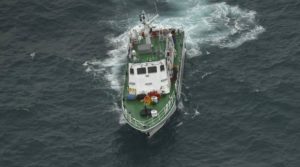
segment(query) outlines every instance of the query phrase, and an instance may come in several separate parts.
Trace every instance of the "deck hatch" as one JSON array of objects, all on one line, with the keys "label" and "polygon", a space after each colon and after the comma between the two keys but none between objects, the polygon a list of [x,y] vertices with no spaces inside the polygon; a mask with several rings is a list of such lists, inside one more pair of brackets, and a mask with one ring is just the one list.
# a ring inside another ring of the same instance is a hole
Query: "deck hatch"
[{"label": "deck hatch", "polygon": [[138,45],[138,51],[142,53],[151,53],[152,52],[151,45],[152,44],[142,44]]}]

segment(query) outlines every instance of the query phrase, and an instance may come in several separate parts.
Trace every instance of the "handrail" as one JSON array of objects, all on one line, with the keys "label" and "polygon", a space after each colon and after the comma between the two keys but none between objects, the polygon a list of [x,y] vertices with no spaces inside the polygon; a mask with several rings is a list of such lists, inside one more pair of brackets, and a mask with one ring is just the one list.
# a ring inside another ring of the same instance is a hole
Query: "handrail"
[{"label": "handrail", "polygon": [[[175,102],[176,99],[175,95],[175,91],[169,96],[170,98],[170,99],[166,105],[158,112],[158,116],[156,117],[152,117],[149,119],[145,121],[140,121],[133,117],[125,111],[124,114],[125,117],[128,122],[135,127],[139,129],[145,129],[150,128],[154,125],[161,121],[168,114],[170,110],[173,106]],[[122,106],[123,108],[123,112],[124,110],[124,106]]]}]

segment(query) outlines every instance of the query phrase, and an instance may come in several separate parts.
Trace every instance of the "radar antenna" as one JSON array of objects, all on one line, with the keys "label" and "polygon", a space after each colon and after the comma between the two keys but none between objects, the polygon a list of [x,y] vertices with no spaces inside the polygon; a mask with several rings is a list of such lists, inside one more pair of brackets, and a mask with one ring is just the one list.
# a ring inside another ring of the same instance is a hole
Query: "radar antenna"
[{"label": "radar antenna", "polygon": [[158,13],[157,3],[154,1],[155,8],[156,12],[157,15]]}]

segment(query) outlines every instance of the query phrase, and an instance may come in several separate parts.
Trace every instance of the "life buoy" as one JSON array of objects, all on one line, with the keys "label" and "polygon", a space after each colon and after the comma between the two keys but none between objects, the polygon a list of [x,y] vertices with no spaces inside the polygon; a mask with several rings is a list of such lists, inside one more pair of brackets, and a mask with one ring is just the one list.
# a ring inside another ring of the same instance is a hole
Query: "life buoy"
[{"label": "life buoy", "polygon": [[150,95],[149,97],[148,95],[144,97],[144,103],[148,105],[150,105],[152,101]]},{"label": "life buoy", "polygon": [[155,96],[159,99],[158,100],[160,99],[160,94],[156,91],[152,91],[148,93],[148,96],[152,97]]}]

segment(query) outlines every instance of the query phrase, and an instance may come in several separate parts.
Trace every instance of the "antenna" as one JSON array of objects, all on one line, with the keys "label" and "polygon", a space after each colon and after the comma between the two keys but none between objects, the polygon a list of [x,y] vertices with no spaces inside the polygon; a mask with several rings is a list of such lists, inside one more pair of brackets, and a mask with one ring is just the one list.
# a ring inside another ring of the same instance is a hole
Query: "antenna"
[{"label": "antenna", "polygon": [[158,14],[158,10],[157,5],[155,0],[154,2],[155,7],[156,11],[157,15]]},{"label": "antenna", "polygon": [[144,9],[140,15],[139,14],[140,22],[142,22],[144,24],[146,24],[146,21],[145,12]]}]

